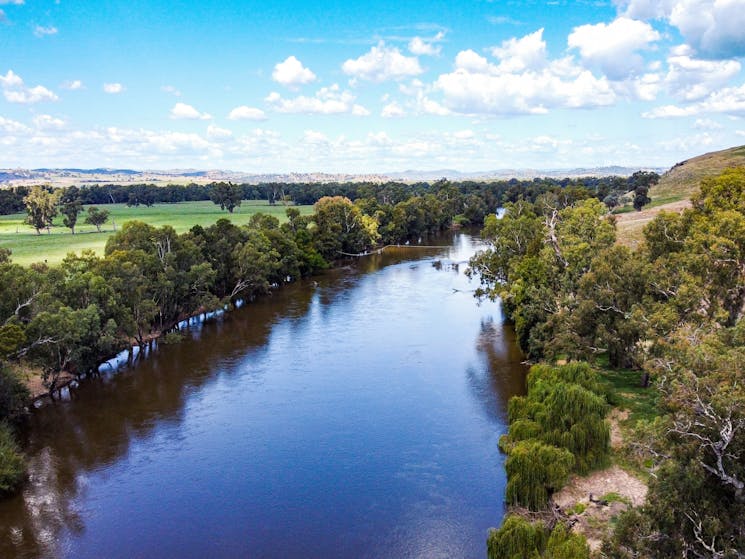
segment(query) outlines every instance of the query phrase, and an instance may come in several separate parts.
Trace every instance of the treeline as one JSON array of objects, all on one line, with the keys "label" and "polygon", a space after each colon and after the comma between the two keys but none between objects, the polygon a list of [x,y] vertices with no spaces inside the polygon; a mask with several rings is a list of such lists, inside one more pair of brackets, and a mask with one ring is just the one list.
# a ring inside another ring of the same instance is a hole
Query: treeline
[{"label": "treeline", "polygon": [[[508,204],[504,218],[487,217],[484,235],[491,240],[491,248],[471,260],[471,271],[482,279],[481,295],[502,298],[504,309],[514,323],[521,346],[532,360],[609,363],[613,366],[638,369],[640,383],[652,383],[659,396],[660,416],[650,422],[640,422],[629,451],[640,467],[649,468],[651,476],[647,505],[624,514],[603,549],[603,557],[743,557],[745,542],[745,336],[745,169],[739,167],[703,182],[691,208],[681,213],[661,213],[644,230],[645,241],[636,251],[615,244],[615,225],[595,199],[567,205],[551,196]],[[568,468],[579,472],[601,465],[608,441],[602,421],[604,402],[592,378],[583,379],[560,368],[531,371],[528,396],[510,403],[510,432],[501,445],[508,454],[509,503],[533,509],[548,509],[552,493],[561,487]],[[525,518],[510,520],[491,538],[526,537],[536,528]],[[532,539],[539,547],[547,541],[551,526],[546,525]],[[490,546],[491,557],[505,557]]]},{"label": "treeline", "polygon": [[[656,173],[639,171],[630,177],[611,176],[569,179],[539,178],[528,180],[516,179],[486,182],[442,180],[430,183],[424,182],[409,184],[395,182],[383,183],[285,183],[241,184],[223,183],[156,186],[152,184],[128,185],[88,185],[76,188],[77,199],[81,204],[98,206],[115,203],[123,203],[135,206],[156,204],[214,200],[216,191],[230,187],[238,200],[267,200],[270,204],[286,202],[302,205],[312,205],[322,198],[330,196],[343,196],[353,200],[375,197],[387,204],[395,204],[411,197],[439,192],[444,184],[451,186],[462,195],[478,195],[489,207],[497,207],[507,202],[514,202],[521,198],[530,201],[547,192],[562,192],[571,199],[594,197],[605,202],[611,207],[618,206],[624,194],[641,189],[639,203],[643,204],[649,187],[660,178]],[[31,190],[26,187],[0,189],[0,214],[5,215],[25,211],[24,199]],[[636,193],[631,197],[636,200]]]}]

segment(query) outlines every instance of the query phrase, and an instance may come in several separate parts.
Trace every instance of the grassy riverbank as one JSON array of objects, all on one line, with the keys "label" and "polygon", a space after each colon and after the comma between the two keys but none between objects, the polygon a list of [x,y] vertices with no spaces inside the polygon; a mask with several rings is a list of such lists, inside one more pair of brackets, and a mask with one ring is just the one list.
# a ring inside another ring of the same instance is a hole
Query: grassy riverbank
[{"label": "grassy riverbank", "polygon": [[[50,264],[59,263],[69,251],[79,253],[83,250],[90,249],[101,255],[107,239],[127,221],[139,220],[155,227],[170,225],[179,233],[183,233],[195,225],[208,226],[225,217],[238,226],[247,223],[252,215],[260,212],[275,216],[282,222],[286,220],[285,205],[270,205],[265,201],[245,201],[232,215],[210,201],[186,202],[170,204],[158,204],[151,207],[129,207],[124,204],[111,204],[100,207],[110,211],[110,218],[99,234],[94,226],[84,224],[85,210],[81,213],[75,236],[63,225],[61,216],[57,216],[50,235],[45,230],[38,236],[33,228],[25,223],[26,213],[0,216],[0,248],[11,249],[13,261],[23,265],[44,261]],[[296,206],[303,215],[312,214],[312,206]]]}]

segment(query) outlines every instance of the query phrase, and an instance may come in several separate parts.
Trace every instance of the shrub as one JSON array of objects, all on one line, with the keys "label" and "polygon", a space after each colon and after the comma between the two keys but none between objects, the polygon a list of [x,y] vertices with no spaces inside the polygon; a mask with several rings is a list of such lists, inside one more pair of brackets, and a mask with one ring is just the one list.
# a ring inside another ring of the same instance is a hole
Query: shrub
[{"label": "shrub", "polygon": [[11,493],[19,488],[25,476],[24,460],[14,439],[11,428],[5,422],[0,422],[0,494],[6,494]]},{"label": "shrub", "polygon": [[505,466],[508,478],[508,482],[506,490],[506,499],[509,505],[526,507],[532,510],[540,510],[546,507],[551,494],[560,488],[565,484],[575,460],[573,455],[568,450],[549,445],[533,440],[517,442],[510,450]]}]

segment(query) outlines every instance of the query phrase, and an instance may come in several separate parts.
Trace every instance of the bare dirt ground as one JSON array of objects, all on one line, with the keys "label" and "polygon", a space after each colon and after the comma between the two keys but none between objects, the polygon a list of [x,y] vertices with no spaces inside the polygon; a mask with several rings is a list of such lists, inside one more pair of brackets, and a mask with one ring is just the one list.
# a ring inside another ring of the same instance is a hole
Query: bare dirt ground
[{"label": "bare dirt ground", "polygon": [[628,410],[621,410],[615,407],[611,412],[608,418],[610,423],[611,431],[611,439],[610,443],[613,450],[618,450],[624,445],[623,436],[619,422],[627,420],[629,416]]},{"label": "bare dirt ground", "polygon": [[564,509],[569,508],[579,502],[589,503],[589,495],[592,494],[595,500],[610,493],[616,493],[629,501],[631,505],[636,506],[643,504],[647,493],[647,487],[645,483],[616,466],[612,467],[596,472],[584,477],[573,476],[567,486],[553,496],[555,503]]},{"label": "bare dirt ground", "polygon": [[681,200],[674,202],[658,206],[638,212],[637,211],[617,215],[616,225],[618,234],[618,243],[634,248],[641,241],[643,227],[663,211],[680,213],[685,209],[691,207],[691,200]]},{"label": "bare dirt ground", "polygon": [[574,523],[572,530],[585,536],[592,553],[599,550],[614,518],[631,506],[640,506],[646,500],[647,488],[645,483],[629,474],[616,465],[585,477],[573,476],[569,483],[561,491],[554,495],[554,500]]}]

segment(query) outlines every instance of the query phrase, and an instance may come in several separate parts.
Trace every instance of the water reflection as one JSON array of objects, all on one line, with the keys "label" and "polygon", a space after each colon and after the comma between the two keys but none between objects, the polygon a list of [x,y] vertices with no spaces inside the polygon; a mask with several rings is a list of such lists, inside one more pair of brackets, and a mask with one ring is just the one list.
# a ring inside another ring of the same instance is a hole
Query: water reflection
[{"label": "water reflection", "polygon": [[27,447],[31,481],[20,496],[0,504],[0,557],[260,556],[455,557],[483,554],[485,528],[499,522],[504,478],[496,440],[504,428],[505,399],[522,388],[523,369],[510,330],[502,327],[498,305],[476,307],[461,265],[474,249],[470,236],[458,235],[447,239],[454,249],[394,249],[365,258],[189,330],[190,342],[162,347],[135,366],[86,381],[71,396],[72,402],[52,404],[34,413]]}]

